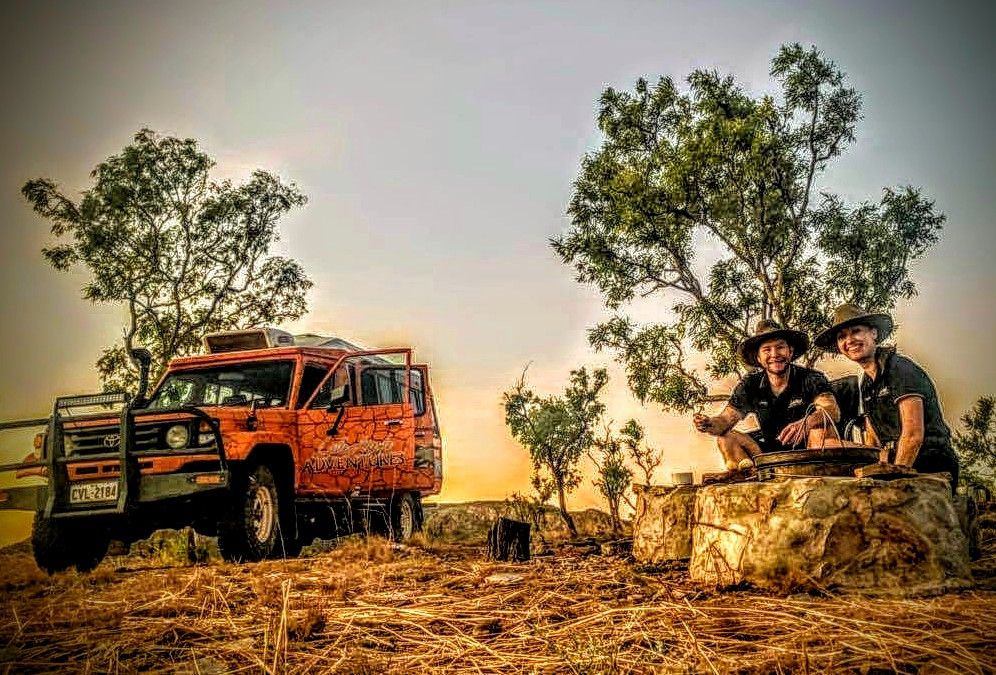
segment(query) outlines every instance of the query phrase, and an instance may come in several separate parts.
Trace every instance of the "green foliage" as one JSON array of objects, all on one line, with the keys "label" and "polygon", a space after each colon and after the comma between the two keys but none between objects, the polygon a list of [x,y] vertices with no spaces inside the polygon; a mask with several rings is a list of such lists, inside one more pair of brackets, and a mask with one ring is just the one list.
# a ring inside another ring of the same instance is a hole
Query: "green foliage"
[{"label": "green foliage", "polygon": [[577,536],[577,530],[566,506],[566,495],[580,484],[581,476],[578,465],[581,458],[594,443],[594,430],[606,408],[598,398],[608,379],[605,369],[596,369],[590,375],[584,367],[570,372],[570,381],[562,396],[540,397],[526,387],[525,372],[514,387],[502,395],[506,422],[513,437],[529,451],[534,470],[534,486],[539,494],[551,488],[557,493],[561,515],[572,534]]},{"label": "green foliage", "polygon": [[307,202],[295,185],[282,183],[276,176],[258,169],[246,183],[213,182],[208,175],[215,162],[199,149],[195,140],[162,136],[144,128],[135,135],[133,143],[98,165],[91,173],[92,185],[75,201],[60,190],[52,180],[41,178],[26,182],[21,192],[36,212],[48,220],[59,243],[42,251],[46,259],[56,270],[65,271],[79,265],[88,269],[91,279],[83,288],[83,298],[95,303],[123,303],[130,313],[123,344],[105,349],[96,365],[106,389],[132,389],[138,377],[127,353],[132,346],[145,346],[153,353],[153,378],[157,376],[171,357],[196,352],[205,333],[297,319],[306,312],[305,292],[312,286],[298,262],[267,253],[278,237],[275,224],[284,213]]},{"label": "green foliage", "polygon": [[612,435],[611,427],[606,426],[604,436],[594,442],[594,452],[589,454],[597,469],[597,477],[593,482],[607,502],[611,519],[613,533],[617,534],[621,531],[620,506],[632,482],[632,471],[627,467],[625,462],[624,441]]},{"label": "green foliage", "polygon": [[663,462],[663,451],[648,445],[645,441],[645,433],[643,427],[634,419],[629,419],[620,431],[620,442],[633,462],[644,473],[644,485],[651,485],[654,471]]},{"label": "green foliage", "polygon": [[[936,241],[944,218],[916,187],[886,189],[880,202],[849,206],[839,197],[821,190],[818,179],[852,141],[861,115],[861,98],[834,64],[815,49],[784,45],[772,62],[771,75],[781,87],[780,96],[748,96],[731,77],[700,69],[690,74],[684,92],[667,76],[652,84],[640,78],[632,91],[604,90],[597,121],[604,138],[601,148],[583,157],[568,210],[573,225],[551,244],[564,262],[573,266],[578,282],[596,285],[615,317],[588,332],[594,348],[611,350],[626,369],[629,386],[641,402],[652,401],[679,412],[693,409],[706,396],[706,375],[717,377],[740,372],[736,348],[762,316],[811,333],[824,329],[832,306],[848,301],[885,311],[916,292],[908,267]],[[657,295],[668,302],[675,318],[665,325],[638,326],[622,313],[633,299]],[[704,243],[716,245],[721,255],[703,274],[695,253]],[[707,353],[706,374],[687,367],[686,350]],[[820,354],[814,349],[807,358],[811,364]]]},{"label": "green foliage", "polygon": [[960,482],[967,485],[980,484],[988,487],[991,491],[996,492],[996,396],[986,396],[980,398],[960,419],[965,430],[953,432],[952,441],[960,462]]},{"label": "green foliage", "polygon": [[541,541],[545,543],[543,531],[546,520],[547,508],[546,504],[552,496],[554,488],[551,480],[544,481],[538,474],[534,474],[533,479],[534,493],[527,495],[514,491],[511,496],[505,500],[506,509],[512,519],[531,524],[532,530]]}]

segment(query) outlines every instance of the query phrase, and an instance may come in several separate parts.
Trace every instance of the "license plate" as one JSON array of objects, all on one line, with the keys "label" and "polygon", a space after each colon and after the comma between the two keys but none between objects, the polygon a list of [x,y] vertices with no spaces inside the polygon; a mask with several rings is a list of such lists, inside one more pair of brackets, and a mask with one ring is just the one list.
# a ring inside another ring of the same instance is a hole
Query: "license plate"
[{"label": "license plate", "polygon": [[70,485],[69,500],[71,504],[112,501],[117,500],[118,494],[118,481],[107,481],[105,482],[96,482],[76,483]]}]

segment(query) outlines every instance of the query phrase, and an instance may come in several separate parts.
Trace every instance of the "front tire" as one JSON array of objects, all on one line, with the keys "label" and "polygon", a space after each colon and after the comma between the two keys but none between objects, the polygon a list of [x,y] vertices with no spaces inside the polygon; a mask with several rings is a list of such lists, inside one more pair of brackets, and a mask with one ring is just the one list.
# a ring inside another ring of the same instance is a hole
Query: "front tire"
[{"label": "front tire", "polygon": [[50,575],[74,567],[81,573],[92,571],[102,561],[108,549],[110,539],[107,533],[102,530],[81,532],[78,527],[74,529],[68,527],[63,523],[50,518],[45,518],[43,512],[35,512],[32,530],[32,549],[36,564]]},{"label": "front tire", "polygon": [[278,494],[280,501],[280,509],[278,514],[279,526],[275,543],[270,557],[277,559],[295,558],[299,556],[305,544],[311,543],[305,540],[304,533],[299,529],[296,510],[294,504],[294,490],[292,477],[284,475],[278,486]]},{"label": "front tire", "polygon": [[275,543],[271,557],[277,559],[294,558],[299,556],[305,544],[300,538],[281,531]]},{"label": "front tire", "polygon": [[219,526],[218,546],[225,560],[238,562],[262,560],[272,555],[275,551],[280,529],[280,515],[281,501],[273,473],[267,465],[263,464],[256,467],[235,486],[228,517]]}]

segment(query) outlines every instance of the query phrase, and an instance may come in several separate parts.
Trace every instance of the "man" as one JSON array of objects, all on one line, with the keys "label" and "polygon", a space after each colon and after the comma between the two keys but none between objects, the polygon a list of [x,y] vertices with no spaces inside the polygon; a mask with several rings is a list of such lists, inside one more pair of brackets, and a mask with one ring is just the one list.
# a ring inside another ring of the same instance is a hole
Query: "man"
[{"label": "man", "polygon": [[[839,413],[829,382],[821,372],[793,364],[809,349],[809,339],[804,332],[782,328],[778,323],[768,319],[758,322],[755,334],[743,341],[738,350],[741,358],[747,365],[761,369],[747,375],[739,382],[726,406],[717,416],[693,415],[695,429],[715,436],[730,478],[749,474],[754,464],[753,457],[760,453],[787,450],[800,445],[819,444],[826,415],[836,422]],[[749,434],[736,431],[732,428],[751,412],[757,416],[760,429]],[[816,409],[807,415],[811,403]]]},{"label": "man", "polygon": [[853,304],[844,304],[836,309],[832,325],[815,339],[816,344],[832,354],[839,352],[860,366],[859,403],[865,418],[865,442],[883,449],[881,461],[912,468],[921,473],[950,473],[953,487],[957,485],[959,465],[951,445],[950,431],[943,418],[935,387],[929,377],[915,362],[896,352],[895,347],[881,345],[892,332],[894,326],[890,315],[881,313],[869,313]]}]

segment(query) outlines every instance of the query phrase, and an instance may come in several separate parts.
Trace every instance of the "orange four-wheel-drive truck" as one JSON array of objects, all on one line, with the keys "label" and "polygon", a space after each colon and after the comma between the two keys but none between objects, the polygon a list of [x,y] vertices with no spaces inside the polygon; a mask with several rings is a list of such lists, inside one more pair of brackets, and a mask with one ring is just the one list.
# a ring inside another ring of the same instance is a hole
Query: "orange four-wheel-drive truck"
[{"label": "orange four-wheel-drive truck", "polygon": [[[405,539],[421,528],[421,498],[439,492],[442,480],[441,439],[427,365],[412,363],[411,349],[363,350],[341,340],[308,336],[303,340],[270,328],[211,334],[204,339],[207,354],[173,359],[152,393],[58,397],[49,419],[4,423],[0,427],[18,428],[33,422],[48,425],[35,438],[35,451],[21,463],[0,468],[15,472],[19,481],[45,484],[0,488],[0,507],[34,510],[32,545],[37,564],[51,573],[72,566],[82,571],[94,568],[105,555],[111,539],[131,543],[159,529],[191,526],[204,535],[216,536],[223,557],[237,561],[296,555],[308,542],[360,529]],[[143,383],[147,380],[149,357],[145,349],[132,352],[143,365]]]}]

